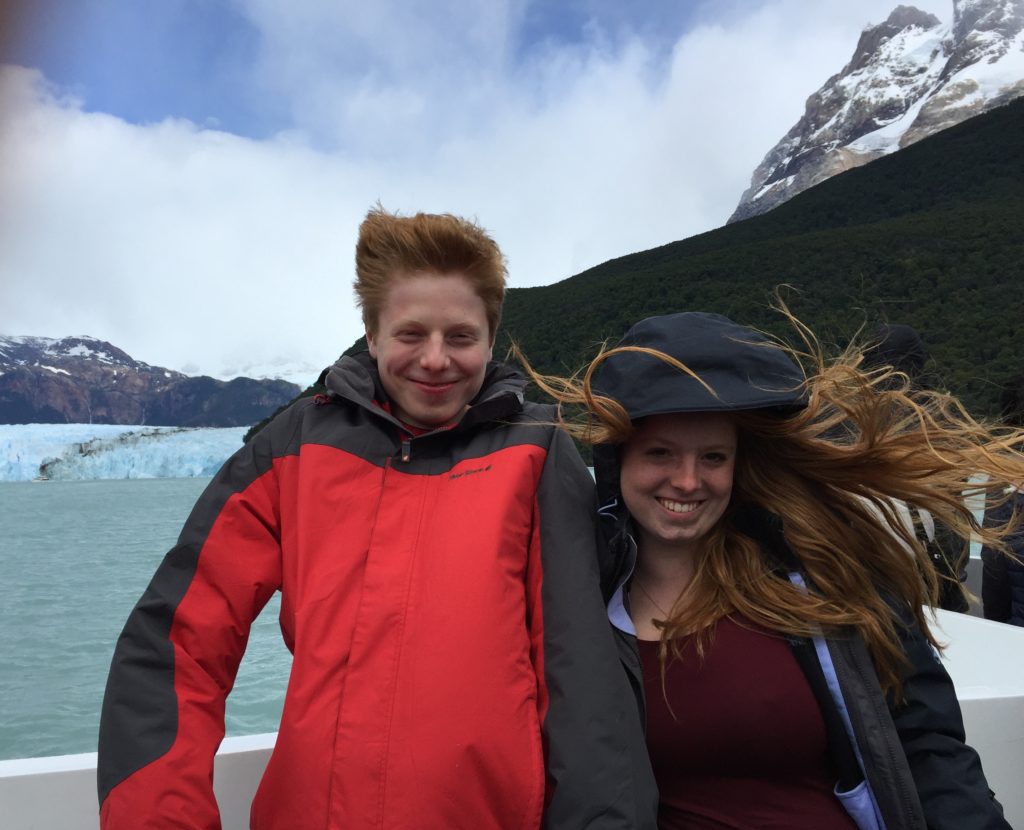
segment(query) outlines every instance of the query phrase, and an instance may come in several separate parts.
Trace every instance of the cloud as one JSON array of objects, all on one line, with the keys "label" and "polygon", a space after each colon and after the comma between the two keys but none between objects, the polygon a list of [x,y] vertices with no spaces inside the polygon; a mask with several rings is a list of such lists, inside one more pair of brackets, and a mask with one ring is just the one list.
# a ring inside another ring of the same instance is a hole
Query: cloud
[{"label": "cloud", "polygon": [[[288,107],[291,128],[259,141],[172,119],[145,126],[86,110],[87,102],[64,96],[35,71],[7,66],[0,78],[0,333],[50,335],[86,333],[110,340],[142,360],[176,368],[190,363],[211,371],[224,364],[286,356],[319,366],[332,359],[362,332],[350,291],[355,231],[364,212],[379,198],[388,209],[446,211],[477,217],[509,255],[513,287],[554,282],[610,258],[693,235],[724,223],[761,158],[801,115],[805,98],[849,59],[863,23],[883,20],[890,3],[722,2],[699,7],[688,30],[663,47],[620,21],[606,31],[593,2],[585,34],[523,41],[526,3],[321,4],[236,0],[262,34],[251,94],[268,96],[268,107]],[[947,19],[949,2],[925,5]]]}]

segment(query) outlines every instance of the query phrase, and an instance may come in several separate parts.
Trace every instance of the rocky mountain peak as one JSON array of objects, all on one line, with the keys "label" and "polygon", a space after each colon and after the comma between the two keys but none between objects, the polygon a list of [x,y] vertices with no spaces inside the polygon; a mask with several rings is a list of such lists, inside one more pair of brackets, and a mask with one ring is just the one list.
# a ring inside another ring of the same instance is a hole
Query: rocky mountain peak
[{"label": "rocky mountain peak", "polygon": [[911,6],[899,5],[883,23],[865,28],[861,35],[851,60],[841,73],[846,75],[865,69],[880,52],[883,45],[893,37],[912,27],[924,30],[931,29],[940,25],[941,21],[933,15]]},{"label": "rocky mountain peak", "polygon": [[134,360],[127,353],[108,342],[83,335],[57,339],[41,337],[0,337],[0,367],[34,363],[38,365],[45,361],[62,363],[68,361],[77,362],[97,361],[106,365],[136,368],[147,365]]},{"label": "rocky mountain peak", "polygon": [[898,5],[883,23],[864,28],[849,63],[808,98],[804,115],[762,160],[729,223],[765,212],[802,191],[838,173],[863,164],[1024,94],[1024,0],[953,0],[953,21],[944,24],[935,16],[911,6]]},{"label": "rocky mountain peak", "polygon": [[1015,0],[953,0],[954,14],[952,33],[954,38],[958,43],[968,39],[972,34],[995,33],[1006,39],[1011,39],[1024,28],[1024,6]]},{"label": "rocky mountain peak", "polygon": [[1020,36],[1024,28],[1024,3],[1019,0],[954,0],[954,16],[951,35],[952,43],[950,58],[943,70],[942,77],[947,79],[973,64],[985,63],[992,64],[1008,57],[1012,49],[1020,51],[1023,45]]}]

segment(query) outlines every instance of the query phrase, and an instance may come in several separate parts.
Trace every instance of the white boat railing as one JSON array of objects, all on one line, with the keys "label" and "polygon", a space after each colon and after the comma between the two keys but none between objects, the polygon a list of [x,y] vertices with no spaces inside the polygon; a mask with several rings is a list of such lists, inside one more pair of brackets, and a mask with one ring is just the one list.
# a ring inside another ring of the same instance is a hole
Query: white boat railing
[{"label": "white boat railing", "polygon": [[[1024,629],[940,610],[938,617],[941,638],[949,643],[944,659],[958,691],[969,742],[980,752],[988,780],[1003,805],[1010,825],[1024,828],[1024,790],[1020,781],[1024,760]],[[0,824],[7,830],[98,830],[95,775],[96,753],[0,762]],[[245,830],[249,825],[249,806],[272,749],[275,733],[225,739],[215,761],[214,788],[222,816],[223,830]]]},{"label": "white boat railing", "polygon": [[[96,779],[96,752],[72,755],[0,761],[0,825],[10,830],[95,830],[99,828]],[[276,732],[257,735],[225,738],[215,759],[214,790],[221,812],[223,830],[246,830],[249,826],[249,807],[275,742]]]}]

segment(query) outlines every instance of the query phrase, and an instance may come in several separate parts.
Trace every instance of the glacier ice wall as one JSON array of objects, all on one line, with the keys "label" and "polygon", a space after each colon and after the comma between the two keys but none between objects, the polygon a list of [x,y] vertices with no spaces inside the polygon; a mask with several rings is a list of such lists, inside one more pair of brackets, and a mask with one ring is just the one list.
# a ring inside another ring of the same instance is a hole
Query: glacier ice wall
[{"label": "glacier ice wall", "polygon": [[183,477],[212,476],[232,453],[241,447],[246,428],[195,428],[73,424],[29,424],[25,425],[0,425],[0,481],[28,481],[41,477],[63,480]]}]

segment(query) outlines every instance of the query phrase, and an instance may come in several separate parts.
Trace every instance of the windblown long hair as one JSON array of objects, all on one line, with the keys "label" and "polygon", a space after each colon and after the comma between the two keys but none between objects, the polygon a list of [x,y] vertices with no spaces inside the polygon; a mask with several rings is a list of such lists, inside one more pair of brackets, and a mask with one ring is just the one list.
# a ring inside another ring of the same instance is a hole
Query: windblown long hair
[{"label": "windblown long hair", "polygon": [[[888,367],[862,369],[863,348],[855,343],[834,359],[827,359],[815,336],[782,305],[781,310],[799,334],[801,349],[775,341],[805,370],[807,408],[784,417],[750,411],[728,413],[737,426],[738,442],[732,497],[726,513],[705,539],[694,577],[660,624],[662,664],[685,635],[693,635],[698,654],[703,654],[718,619],[735,611],[760,628],[784,635],[807,636],[853,626],[863,635],[884,691],[902,696],[901,672],[906,662],[899,642],[900,616],[914,618],[932,644],[941,648],[928,624],[923,607],[936,603],[940,578],[922,545],[902,519],[897,501],[928,510],[967,544],[973,534],[995,547],[1020,519],[1015,516],[1008,525],[982,528],[964,502],[964,496],[1000,498],[1006,485],[1024,480],[1023,431],[974,420],[956,398],[939,392],[912,388],[909,379]],[[584,369],[569,378],[540,375],[517,353],[536,385],[559,403],[559,424],[584,443],[621,445],[629,440],[634,428],[621,402],[598,394],[591,388],[596,369],[605,361],[624,350],[645,352],[694,377],[694,372],[673,357],[649,348],[629,346],[602,350]],[[797,556],[810,591],[794,585],[760,545],[730,520],[737,511],[754,504],[781,517],[787,541]]]}]

